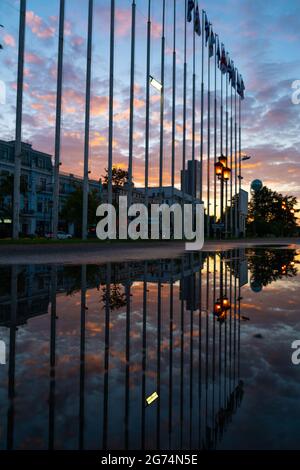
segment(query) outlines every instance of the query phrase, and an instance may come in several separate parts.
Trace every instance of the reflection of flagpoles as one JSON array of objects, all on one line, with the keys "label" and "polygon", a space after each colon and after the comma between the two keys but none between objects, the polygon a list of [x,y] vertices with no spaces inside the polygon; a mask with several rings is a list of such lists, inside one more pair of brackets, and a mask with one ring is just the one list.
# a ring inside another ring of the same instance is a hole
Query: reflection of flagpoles
[{"label": "reflection of flagpoles", "polygon": [[90,116],[90,106],[91,84],[91,72],[92,50],[92,39],[93,17],[93,0],[89,0],[88,27],[87,55],[86,83],[86,92],[85,115],[85,131],[84,154],[84,168],[83,191],[83,204],[82,227],[82,237],[84,240],[87,238],[88,216],[88,206],[89,184],[89,138]]},{"label": "reflection of flagpoles", "polygon": [[53,225],[52,230],[54,238],[57,238],[59,211],[59,171],[60,163],[61,129],[62,94],[62,84],[63,62],[64,33],[65,2],[65,0],[60,0],[59,29],[58,57],[57,74],[57,85],[56,108],[56,116],[55,139],[54,180],[53,195],[53,212],[52,223]]},{"label": "reflection of flagpoles", "polygon": [[164,139],[164,85],[165,63],[165,12],[166,2],[167,1],[163,0],[162,24],[161,50],[161,89],[160,112],[160,141],[159,174],[159,183],[160,191],[162,194],[163,180],[163,161]]},{"label": "reflection of flagpoles", "polygon": [[184,279],[184,256],[181,259],[181,310],[180,333],[180,448],[183,449],[183,434],[184,412],[184,302],[183,291],[184,285],[183,287]]},{"label": "reflection of flagpoles", "polygon": [[174,302],[173,295],[173,265],[174,261],[171,259],[171,271],[170,294],[170,310],[169,333],[169,424],[168,430],[169,434],[169,448],[172,449],[172,439],[171,441],[172,433],[172,422],[173,400],[173,314]]},{"label": "reflection of flagpoles", "polygon": [[172,87],[172,140],[171,159],[172,159],[171,178],[172,194],[171,196],[172,204],[174,200],[175,171],[175,146],[176,126],[175,122],[176,116],[176,0],[174,0],[174,8],[173,31],[173,65],[172,82],[173,80]]},{"label": "reflection of flagpoles", "polygon": [[[215,375],[216,363],[215,365],[216,359],[216,317],[217,316],[213,315],[213,347],[212,368],[212,412],[213,420],[212,424],[214,429],[215,425],[214,419],[215,413]],[[214,252],[213,269],[213,306],[215,306],[216,300],[216,255]],[[215,441],[215,432],[214,430],[213,436],[213,437]]]},{"label": "reflection of flagpoles", "polygon": [[81,307],[80,330],[80,381],[79,404],[79,450],[84,449],[84,438],[85,416],[85,342],[86,312],[87,308],[86,304],[87,276],[87,266],[82,264],[81,269]]},{"label": "reflection of flagpoles", "polygon": [[146,386],[146,355],[147,323],[147,283],[146,279],[148,267],[148,263],[149,262],[145,261],[144,266],[144,270],[143,293],[143,311],[142,344],[142,385],[141,390],[142,388],[141,411],[142,415],[141,432],[141,447],[143,451],[145,448],[145,414],[146,406],[145,408]]},{"label": "reflection of flagpoles", "polygon": [[209,370],[209,316],[209,253],[207,254],[206,267],[206,333],[205,356],[206,360],[205,361],[205,385],[206,383],[205,390],[206,390],[205,395],[205,422],[206,428],[207,430],[208,422],[208,392]]},{"label": "reflection of flagpoles", "polygon": [[8,381],[8,395],[9,403],[7,415],[7,450],[12,450],[14,445],[14,428],[15,406],[14,402],[15,396],[15,366],[16,344],[16,337],[18,302],[18,273],[19,269],[18,265],[11,265],[11,315],[10,324],[9,347],[9,358]]},{"label": "reflection of flagpoles", "polygon": [[131,305],[130,296],[130,265],[127,265],[128,279],[126,283],[126,343],[126,368],[125,391],[125,449],[128,450],[129,444],[129,419],[130,389],[130,309]]},{"label": "reflection of flagpoles", "polygon": [[199,405],[199,415],[198,424],[199,432],[198,445],[199,449],[201,448],[202,426],[202,272],[203,268],[202,259],[202,253],[200,253],[200,262],[199,285],[199,343],[198,358],[199,368],[198,383]]},{"label": "reflection of flagpoles", "polygon": [[108,390],[109,368],[109,353],[110,331],[110,296],[111,274],[111,263],[108,263],[106,269],[105,309],[105,342],[104,365],[104,383],[103,392],[104,396],[103,403],[103,434],[102,439],[103,445],[103,450],[107,449],[108,420]]},{"label": "reflection of flagpoles", "polygon": [[[189,436],[190,450],[192,447],[192,434],[193,412],[193,334],[194,328],[193,321],[194,313],[193,309],[194,299],[194,284],[191,286],[192,298],[190,314],[190,391],[190,409],[189,423],[190,425]],[[193,266],[193,253],[189,255],[190,266]]]},{"label": "reflection of flagpoles", "polygon": [[[162,269],[161,264],[161,259],[159,262],[159,274],[158,289],[157,312],[157,388],[157,393],[160,398],[161,376],[161,291],[162,287],[161,282]],[[157,406],[157,424],[156,422],[157,428],[157,441],[156,445],[157,449],[160,449],[160,405],[161,401],[159,398]]]},{"label": "reflection of flagpoles", "polygon": [[18,66],[17,96],[16,111],[16,121],[15,144],[14,180],[13,193],[13,238],[18,240],[19,236],[20,224],[19,218],[20,214],[20,189],[21,169],[22,147],[21,141],[22,137],[22,119],[23,97],[24,66],[25,33],[26,11],[26,0],[21,0],[20,5],[19,34]]},{"label": "reflection of flagpoles", "polygon": [[112,172],[113,150],[113,112],[114,84],[114,40],[115,18],[115,0],[111,0],[111,8],[110,31],[110,61],[109,84],[109,118],[108,141],[108,203],[112,205]]},{"label": "reflection of flagpoles", "polygon": [[229,293],[230,297],[230,306],[229,331],[229,381],[230,387],[229,387],[231,390],[232,374],[232,289],[232,251],[230,251],[230,259],[229,263],[230,277],[230,289]]},{"label": "reflection of flagpoles", "polygon": [[195,63],[195,27],[194,25],[193,32],[193,68],[192,89],[192,201],[194,205],[194,200],[196,196],[196,190],[195,183],[196,185],[195,168],[195,102],[196,84]]},{"label": "reflection of flagpoles", "polygon": [[[133,142],[134,110],[134,89],[135,67],[135,34],[136,12],[136,5],[135,0],[132,0],[132,9],[131,42],[131,61],[130,84],[130,104],[129,127],[129,152],[128,175],[128,182],[129,186],[128,191],[128,204],[130,207],[132,200],[132,178]],[[149,76],[147,82],[149,87]]]},{"label": "reflection of flagpoles", "polygon": [[57,282],[57,267],[53,266],[51,269],[51,313],[50,336],[50,380],[49,403],[49,429],[48,446],[49,450],[54,450],[55,424],[55,377],[56,355],[56,304]]}]

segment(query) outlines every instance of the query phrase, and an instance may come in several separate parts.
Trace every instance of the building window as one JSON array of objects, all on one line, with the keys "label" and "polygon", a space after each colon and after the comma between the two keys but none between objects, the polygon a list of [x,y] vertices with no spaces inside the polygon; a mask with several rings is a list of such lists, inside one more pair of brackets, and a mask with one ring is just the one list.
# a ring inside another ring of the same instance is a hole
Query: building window
[{"label": "building window", "polygon": [[39,200],[37,202],[37,211],[38,213],[42,213],[43,211],[43,202]]},{"label": "building window", "polygon": [[47,179],[42,177],[40,179],[40,189],[44,191],[46,190],[47,183]]}]

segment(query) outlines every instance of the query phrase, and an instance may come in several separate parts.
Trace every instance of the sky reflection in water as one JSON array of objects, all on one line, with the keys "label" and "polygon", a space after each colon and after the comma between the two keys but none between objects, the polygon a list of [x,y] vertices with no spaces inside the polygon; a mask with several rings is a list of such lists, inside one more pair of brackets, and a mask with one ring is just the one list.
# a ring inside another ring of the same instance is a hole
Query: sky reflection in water
[{"label": "sky reflection in water", "polygon": [[[220,254],[187,254],[181,259],[113,264],[97,266],[23,266],[1,267],[0,304],[0,337],[7,345],[7,365],[0,365],[0,449],[159,449],[299,449],[298,431],[300,424],[299,385],[300,367],[291,363],[292,341],[300,339],[299,300],[299,254],[294,250],[266,249],[236,250]],[[155,391],[160,395],[155,403],[146,408],[144,399]],[[220,313],[217,304],[223,304]]]}]

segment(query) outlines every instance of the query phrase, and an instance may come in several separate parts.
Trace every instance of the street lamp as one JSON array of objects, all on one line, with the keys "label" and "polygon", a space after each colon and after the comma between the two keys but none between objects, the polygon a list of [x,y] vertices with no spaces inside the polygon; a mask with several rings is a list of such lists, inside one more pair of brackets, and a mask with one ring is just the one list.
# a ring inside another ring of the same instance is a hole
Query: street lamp
[{"label": "street lamp", "polygon": [[224,194],[224,183],[225,181],[226,189],[226,210],[227,208],[227,200],[228,196],[227,191],[227,185],[228,181],[230,178],[231,174],[231,170],[227,165],[227,158],[223,155],[222,155],[218,158],[218,162],[215,165],[215,171],[216,175],[220,181],[221,183],[221,190],[220,217],[220,221],[222,225],[223,220],[223,216]]}]

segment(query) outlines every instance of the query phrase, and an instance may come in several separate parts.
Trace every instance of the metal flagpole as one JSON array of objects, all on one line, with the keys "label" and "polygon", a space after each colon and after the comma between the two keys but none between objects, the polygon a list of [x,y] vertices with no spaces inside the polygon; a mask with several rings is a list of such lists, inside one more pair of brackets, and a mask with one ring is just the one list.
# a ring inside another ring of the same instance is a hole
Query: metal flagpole
[{"label": "metal flagpole", "polygon": [[[216,34],[215,43],[215,61],[214,82],[214,165],[216,164],[217,160],[217,45],[218,37]],[[217,205],[217,178],[215,170],[214,173],[214,224],[216,224],[216,220],[217,216],[216,217]],[[216,230],[214,230],[214,237],[216,237]]]},{"label": "metal flagpole", "polygon": [[[231,113],[230,120],[230,166],[232,171],[233,169],[233,95],[232,82],[231,84],[231,88],[230,107],[230,115]],[[232,237],[233,233],[233,172],[231,173],[230,184],[230,231]]]},{"label": "metal flagpole", "polygon": [[[220,155],[223,156],[223,72],[221,69],[221,97],[220,118]],[[221,192],[220,213],[220,219],[221,225],[223,222],[223,212],[224,186],[223,188],[224,182],[222,175],[221,178]],[[222,230],[221,228],[221,232],[222,234]]]},{"label": "metal flagpole", "polygon": [[[241,198],[242,180],[242,163],[241,136],[241,102],[242,100],[240,95],[239,100],[239,217],[240,219],[241,203]],[[241,228],[240,225],[239,227],[240,221],[238,225],[239,229],[239,232],[241,232]]]},{"label": "metal flagpole", "polygon": [[61,122],[62,100],[62,84],[63,62],[64,33],[65,2],[65,0],[60,0],[59,32],[58,56],[57,77],[57,85],[56,108],[56,118],[55,141],[55,150],[54,173],[53,202],[53,215],[52,219],[53,227],[52,226],[53,237],[56,238],[58,229],[59,207],[59,178],[60,156],[61,132]]},{"label": "metal flagpole", "polygon": [[234,163],[235,171],[235,202],[234,207],[235,207],[234,211],[235,219],[235,235],[237,238],[238,234],[238,200],[237,202],[238,194],[238,184],[237,179],[238,175],[237,154],[237,101],[237,69],[235,69],[235,82],[234,80],[235,86],[234,106],[235,108],[235,127],[234,125],[235,133],[235,165]]},{"label": "metal flagpole", "polygon": [[174,7],[173,30],[173,71],[172,76],[173,74],[172,93],[172,157],[171,155],[172,161],[171,178],[172,194],[171,198],[173,204],[174,200],[174,196],[175,174],[175,149],[176,127],[175,121],[176,117],[176,0],[172,0],[174,1]]},{"label": "metal flagpole", "polygon": [[163,166],[164,132],[164,85],[165,63],[165,10],[166,4],[165,0],[163,0],[163,4],[162,27],[161,50],[161,89],[160,112],[160,146],[159,169],[159,185],[161,194],[162,196],[163,176]]},{"label": "metal flagpole", "polygon": [[86,240],[87,236],[88,218],[88,206],[89,184],[89,138],[90,116],[90,107],[91,85],[91,72],[92,50],[92,39],[93,17],[93,0],[89,0],[88,27],[87,55],[86,83],[86,92],[85,115],[85,131],[84,154],[84,169],[83,192],[83,204],[82,227],[82,239]]},{"label": "metal flagpole", "polygon": [[[226,72],[226,88],[225,109],[225,129],[226,133],[225,138],[226,152],[227,166],[228,168],[228,115],[228,72]],[[228,182],[226,179],[225,184],[225,238],[229,237],[228,236],[228,215],[227,211],[228,205]]]},{"label": "metal flagpole", "polygon": [[109,86],[109,122],[108,145],[108,203],[112,205],[112,171],[113,149],[113,108],[114,86],[114,40],[115,18],[115,0],[111,0],[111,8],[110,31],[110,63]]},{"label": "metal flagpole", "polygon": [[24,62],[25,36],[26,6],[26,0],[21,0],[20,7],[19,30],[18,68],[17,94],[16,109],[16,120],[15,143],[15,150],[14,175],[13,198],[13,234],[12,232],[13,239],[19,239],[19,231],[20,223],[19,219],[20,213],[20,190],[21,168],[22,146],[21,140],[22,138],[22,119],[23,97]]},{"label": "metal flagpole", "polygon": [[210,108],[211,103],[210,88],[210,44],[212,32],[212,28],[210,24],[209,28],[209,32],[208,53],[208,60],[207,64],[208,68],[208,92],[207,96],[208,102],[207,128],[207,229],[206,227],[207,233],[208,238],[210,234],[210,123],[210,116],[211,118]]},{"label": "metal flagpole", "polygon": [[[132,14],[131,37],[131,62],[130,85],[130,105],[129,128],[129,152],[128,175],[128,182],[129,186],[128,191],[128,204],[130,207],[132,200],[132,171],[133,149],[133,137],[134,115],[134,90],[135,68],[135,35],[136,13],[136,4],[135,0],[132,0]],[[149,84],[149,76],[147,81]]]},{"label": "metal flagpole", "polygon": [[192,199],[193,205],[196,195],[196,189],[195,184],[196,186],[195,169],[195,102],[196,84],[195,63],[195,26],[193,29],[193,68],[192,89]]},{"label": "metal flagpole", "polygon": [[[186,127],[187,105],[186,87],[187,83],[187,0],[185,0],[185,8],[184,31],[184,66],[183,75],[184,73],[183,80],[183,126],[182,149],[182,179],[181,183],[182,199],[182,204],[184,208],[185,198],[186,187],[185,180],[186,154]],[[183,217],[184,219],[184,214]]]},{"label": "metal flagpole", "polygon": [[148,10],[147,33],[147,48],[146,71],[146,107],[145,130],[145,201],[147,207],[148,205],[148,184],[149,168],[149,141],[150,107],[150,62],[151,40],[151,0],[148,0]]},{"label": "metal flagpole", "polygon": [[202,41],[201,64],[201,129],[200,152],[200,200],[202,203],[203,193],[203,183],[202,179],[203,171],[203,141],[204,119],[204,40],[205,24],[204,19],[205,15],[205,11],[203,9],[202,12]]}]

